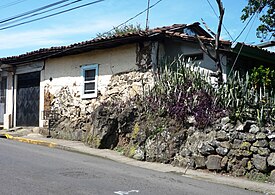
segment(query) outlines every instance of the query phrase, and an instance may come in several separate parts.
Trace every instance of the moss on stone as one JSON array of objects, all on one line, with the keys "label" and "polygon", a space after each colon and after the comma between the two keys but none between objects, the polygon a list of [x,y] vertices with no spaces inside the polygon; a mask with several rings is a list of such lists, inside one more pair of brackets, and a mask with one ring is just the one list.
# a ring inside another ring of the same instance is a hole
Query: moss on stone
[{"label": "moss on stone", "polygon": [[140,130],[140,127],[138,123],[135,123],[133,128],[133,132],[132,133],[131,138],[134,139],[136,138]]},{"label": "moss on stone", "polygon": [[118,152],[119,152],[119,153],[124,155],[125,151],[125,148],[120,146],[117,146],[117,148],[116,146],[114,150]]},{"label": "moss on stone", "polygon": [[251,145],[249,142],[242,142],[241,146],[240,144],[240,149],[247,150],[249,150]]},{"label": "moss on stone", "polygon": [[135,154],[135,150],[136,152],[137,146],[135,145],[131,145],[129,148],[128,153],[128,157],[133,157]]},{"label": "moss on stone", "polygon": [[268,148],[265,148],[259,147],[257,152],[258,152],[259,155],[263,156],[267,156],[271,153],[270,152]]},{"label": "moss on stone", "polygon": [[98,148],[100,145],[101,141],[99,137],[98,136],[94,136],[90,135],[87,139],[87,141],[88,145],[93,146],[91,147]]},{"label": "moss on stone", "polygon": [[125,156],[127,156],[131,158],[134,156],[138,147],[138,144],[130,144],[132,145],[128,145],[128,147],[126,151],[125,152]]},{"label": "moss on stone", "polygon": [[247,170],[251,170],[253,167],[253,165],[251,161],[248,161],[247,164]]},{"label": "moss on stone", "polygon": [[101,141],[99,137],[95,136],[94,139],[95,146],[98,148],[100,145]]},{"label": "moss on stone", "polygon": [[241,152],[242,156],[248,157],[252,155],[252,152],[248,150],[244,150]]},{"label": "moss on stone", "polygon": [[262,173],[258,172],[251,172],[253,173],[249,173],[246,175],[248,179],[259,182],[265,182],[269,180],[269,175],[267,174]]}]

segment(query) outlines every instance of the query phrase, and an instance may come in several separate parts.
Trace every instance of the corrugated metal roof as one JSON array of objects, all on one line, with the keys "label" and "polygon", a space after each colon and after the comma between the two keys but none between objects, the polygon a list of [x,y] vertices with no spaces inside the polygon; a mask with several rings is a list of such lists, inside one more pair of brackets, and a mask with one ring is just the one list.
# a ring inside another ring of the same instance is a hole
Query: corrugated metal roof
[{"label": "corrugated metal roof", "polygon": [[248,45],[244,43],[237,43],[235,47],[233,48],[232,49],[233,53],[237,53],[235,54],[241,53],[239,54],[248,57],[252,59],[255,59],[272,64],[275,64],[275,52],[268,51],[268,50],[260,48],[259,46],[252,45]]}]

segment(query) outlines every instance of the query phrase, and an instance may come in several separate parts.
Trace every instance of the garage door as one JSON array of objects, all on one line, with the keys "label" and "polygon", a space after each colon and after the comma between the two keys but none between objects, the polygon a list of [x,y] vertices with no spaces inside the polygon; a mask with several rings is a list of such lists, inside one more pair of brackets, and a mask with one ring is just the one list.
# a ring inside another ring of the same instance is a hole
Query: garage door
[{"label": "garage door", "polygon": [[16,125],[19,126],[39,126],[39,105],[40,83],[40,72],[32,72],[34,73],[20,74],[18,75],[17,84],[16,108]]}]

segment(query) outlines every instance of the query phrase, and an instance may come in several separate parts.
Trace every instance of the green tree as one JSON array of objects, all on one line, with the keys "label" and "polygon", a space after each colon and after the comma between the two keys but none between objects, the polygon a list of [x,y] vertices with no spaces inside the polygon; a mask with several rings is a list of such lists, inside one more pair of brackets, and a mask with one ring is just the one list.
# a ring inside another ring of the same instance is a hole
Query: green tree
[{"label": "green tree", "polygon": [[262,22],[261,23],[257,28],[257,36],[258,38],[262,38],[263,40],[269,38],[268,36],[271,35],[271,37],[275,37],[275,0],[248,0],[247,6],[242,10],[242,13],[241,20],[244,21],[251,17],[255,14],[260,14],[260,18],[258,19]]}]

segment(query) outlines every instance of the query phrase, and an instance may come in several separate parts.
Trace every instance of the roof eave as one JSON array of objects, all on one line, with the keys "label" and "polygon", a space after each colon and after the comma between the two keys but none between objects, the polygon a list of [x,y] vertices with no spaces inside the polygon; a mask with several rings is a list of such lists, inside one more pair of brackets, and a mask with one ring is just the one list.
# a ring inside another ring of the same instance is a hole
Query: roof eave
[{"label": "roof eave", "polygon": [[60,48],[54,49],[56,48],[51,48],[47,50],[45,48],[45,52],[38,52],[41,50],[37,50],[37,53],[33,52],[33,54],[28,53],[24,56],[19,56],[15,58],[8,59],[1,61],[2,63],[6,64],[17,65],[46,59],[49,58],[53,58],[60,57],[68,55],[74,55],[93,50],[98,49],[103,49],[110,48],[125,44],[129,44],[148,39],[146,37],[142,35],[132,35],[134,36],[122,37],[115,38],[109,39],[103,39],[99,41],[87,43],[88,44],[78,44],[72,45],[69,47]]},{"label": "roof eave", "polygon": [[271,53],[260,48],[252,47],[246,45],[240,44],[242,43],[237,43],[237,44],[232,50],[233,53],[238,54],[240,53],[240,55],[250,58],[265,62],[270,64],[274,64],[275,66],[275,54]]}]

